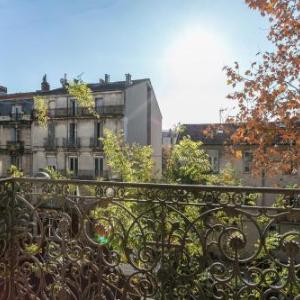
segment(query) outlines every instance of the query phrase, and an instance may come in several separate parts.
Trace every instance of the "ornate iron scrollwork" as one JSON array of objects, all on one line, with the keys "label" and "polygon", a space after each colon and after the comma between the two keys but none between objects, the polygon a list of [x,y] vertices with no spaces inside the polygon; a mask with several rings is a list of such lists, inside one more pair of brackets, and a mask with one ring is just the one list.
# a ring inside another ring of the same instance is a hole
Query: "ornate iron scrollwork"
[{"label": "ornate iron scrollwork", "polygon": [[[23,179],[0,180],[1,217],[0,222],[0,299],[179,299],[293,299],[300,293],[300,233],[298,229],[300,211],[289,199],[299,199],[300,190],[174,185],[142,184],[65,180]],[[270,201],[279,197],[289,200],[288,205],[258,206],[259,201],[263,194]]]}]

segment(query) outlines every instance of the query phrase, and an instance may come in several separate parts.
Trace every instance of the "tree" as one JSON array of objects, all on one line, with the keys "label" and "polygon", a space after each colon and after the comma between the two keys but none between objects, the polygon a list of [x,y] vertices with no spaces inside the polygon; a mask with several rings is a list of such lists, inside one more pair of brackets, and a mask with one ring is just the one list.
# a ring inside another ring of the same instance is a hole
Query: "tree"
[{"label": "tree", "polygon": [[262,15],[269,18],[270,28],[267,38],[273,45],[273,50],[257,54],[257,60],[246,70],[242,71],[238,63],[233,67],[226,66],[225,69],[228,79],[227,83],[236,90],[227,97],[238,103],[239,111],[233,121],[239,123],[240,127],[233,136],[234,143],[243,143],[255,145],[253,165],[255,170],[273,171],[278,172],[295,170],[300,161],[299,151],[300,147],[300,79],[299,75],[300,67],[300,2],[296,0],[244,0],[251,9],[258,10]]},{"label": "tree", "polygon": [[153,151],[151,146],[142,146],[135,143],[131,145],[127,144],[124,140],[124,136],[122,132],[114,133],[107,129],[104,132],[104,137],[103,142],[104,150],[106,161],[108,165],[111,169],[112,173],[120,177],[123,181],[128,182],[149,182],[152,178],[153,171],[153,167],[154,163],[152,159],[152,155]]},{"label": "tree", "polygon": [[208,155],[201,148],[202,143],[193,141],[188,137],[184,137],[172,150],[170,156],[167,166],[167,180],[170,182],[194,184],[197,183],[205,183],[207,180],[207,175],[210,171],[211,167],[208,160]]},{"label": "tree", "polygon": [[[95,117],[100,118],[99,114],[95,110],[95,104],[91,89],[88,86],[83,80],[79,79],[74,79],[66,84],[65,88],[68,94],[76,99],[79,107],[87,109],[87,111],[94,115]],[[48,97],[39,95],[33,98],[34,102],[34,106],[36,113],[36,117],[39,125],[46,128],[48,121],[48,106],[46,101]]]}]

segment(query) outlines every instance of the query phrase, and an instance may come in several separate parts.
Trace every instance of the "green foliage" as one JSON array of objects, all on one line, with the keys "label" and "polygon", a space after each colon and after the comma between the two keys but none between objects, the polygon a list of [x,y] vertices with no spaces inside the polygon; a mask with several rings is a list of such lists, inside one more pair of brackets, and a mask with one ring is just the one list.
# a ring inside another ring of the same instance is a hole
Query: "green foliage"
[{"label": "green foliage", "polygon": [[189,137],[184,137],[172,150],[169,161],[167,167],[167,181],[175,183],[183,183],[194,184],[205,183],[207,180],[207,175],[210,170],[210,165],[208,159],[208,155],[201,148],[202,143],[193,141]]},{"label": "green foliage", "polygon": [[242,184],[242,182],[238,175],[230,163],[229,163],[227,164],[226,164],[224,169],[222,169],[220,173],[216,175],[211,175],[207,177],[207,183],[211,185],[216,185],[235,186],[241,186]]},{"label": "green foliage", "polygon": [[54,180],[62,179],[66,179],[69,177],[67,176],[63,176],[60,172],[55,170],[55,169],[51,167],[47,167],[43,170],[48,174],[49,174],[50,178]]},{"label": "green foliage", "polygon": [[35,255],[42,252],[42,250],[38,244],[35,243],[31,243],[33,244],[29,244],[28,247],[27,245],[25,249],[26,253],[30,254],[31,255]]},{"label": "green foliage", "polygon": [[23,172],[18,169],[17,166],[13,165],[11,165],[10,170],[9,168],[9,172],[8,170],[10,176],[16,178],[23,177],[24,173],[23,175]]},{"label": "green foliage", "polygon": [[70,96],[75,97],[80,107],[85,108],[86,108],[91,112],[95,112],[94,108],[95,106],[93,95],[91,90],[86,83],[85,83],[81,80],[74,80],[70,82],[69,82],[67,86],[67,90]]},{"label": "green foliage", "polygon": [[152,179],[153,167],[154,164],[152,159],[152,155],[153,151],[151,146],[141,146],[137,144],[128,145],[124,141],[124,136],[122,132],[114,133],[111,131],[106,129],[104,132],[104,137],[103,141],[105,157],[108,165],[111,169],[114,175],[120,176],[122,180],[126,182],[148,182]]},{"label": "green foliage", "polygon": [[36,111],[37,121],[38,119],[38,124],[43,127],[46,127],[48,120],[48,108],[46,103],[45,102],[45,97],[39,96],[37,96],[33,98],[34,100],[34,106]]}]

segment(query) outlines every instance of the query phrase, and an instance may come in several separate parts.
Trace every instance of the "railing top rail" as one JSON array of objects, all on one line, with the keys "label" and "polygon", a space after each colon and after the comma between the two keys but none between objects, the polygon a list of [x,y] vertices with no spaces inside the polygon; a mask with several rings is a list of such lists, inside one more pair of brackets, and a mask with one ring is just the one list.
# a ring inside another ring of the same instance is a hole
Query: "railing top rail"
[{"label": "railing top rail", "polygon": [[5,179],[2,181],[12,180],[20,182],[24,182],[49,183],[71,184],[82,185],[97,185],[102,184],[108,186],[121,186],[136,188],[170,189],[180,190],[199,191],[230,192],[243,193],[259,193],[282,194],[300,194],[300,188],[284,188],[262,187],[255,187],[247,186],[243,187],[239,186],[224,186],[202,185],[175,184],[146,183],[130,183],[110,181],[83,180],[72,179],[62,180],[43,179],[39,178],[24,177],[22,178],[11,178]]},{"label": "railing top rail", "polygon": [[7,182],[12,180],[12,177],[9,177],[5,178],[0,178],[0,182]]}]

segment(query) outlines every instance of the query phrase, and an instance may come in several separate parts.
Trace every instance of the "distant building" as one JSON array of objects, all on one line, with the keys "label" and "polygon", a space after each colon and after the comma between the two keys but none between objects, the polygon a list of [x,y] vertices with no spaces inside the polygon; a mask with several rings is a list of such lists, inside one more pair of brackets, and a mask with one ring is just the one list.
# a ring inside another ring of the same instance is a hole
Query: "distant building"
[{"label": "distant building", "polygon": [[[92,90],[95,101],[95,110],[102,117],[99,119],[87,109],[79,107],[76,100],[69,95],[65,88],[66,78],[61,80],[62,88],[52,89],[44,76],[40,91],[26,93],[8,94],[6,88],[0,87],[0,176],[7,176],[7,171],[12,163],[16,165],[28,175],[34,175],[46,167],[50,166],[61,172],[71,171],[78,178],[93,178],[102,176],[109,177],[108,169],[106,165],[103,150],[103,146],[100,140],[103,135],[104,127],[114,131],[123,130],[127,143],[138,143],[142,145],[151,145],[154,151],[153,156],[155,163],[155,175],[160,177],[162,156],[161,151],[162,142],[161,137],[162,117],[150,79],[131,80],[131,74],[126,74],[125,81],[110,82],[110,77],[106,74],[105,79],[87,86]],[[34,111],[33,97],[38,95],[45,96],[45,102],[48,107],[48,120],[46,129],[39,126]]]},{"label": "distant building", "polygon": [[223,124],[183,124],[184,131],[178,135],[176,143],[177,143],[185,136],[189,135],[193,141],[201,141],[203,144],[203,149],[207,152],[212,168],[212,172],[218,173],[225,168],[226,164],[230,163],[238,175],[245,185],[256,186],[272,186],[276,184],[284,186],[285,185],[295,183],[299,183],[299,178],[300,170],[291,170],[291,173],[287,174],[280,174],[276,175],[262,174],[259,176],[252,176],[251,171],[252,153],[255,146],[249,145],[239,145],[239,148],[242,154],[242,158],[235,157],[227,147],[232,145],[231,137],[237,128],[237,125],[229,123]]}]

